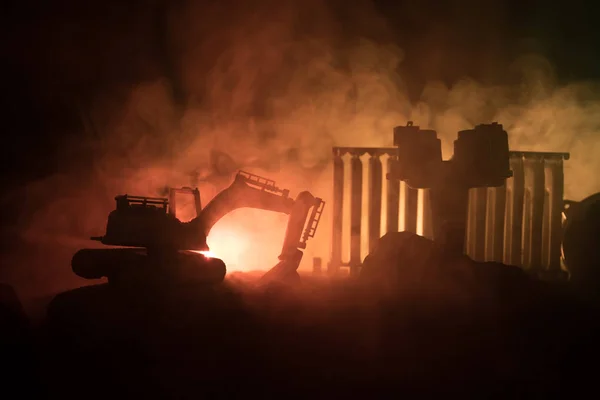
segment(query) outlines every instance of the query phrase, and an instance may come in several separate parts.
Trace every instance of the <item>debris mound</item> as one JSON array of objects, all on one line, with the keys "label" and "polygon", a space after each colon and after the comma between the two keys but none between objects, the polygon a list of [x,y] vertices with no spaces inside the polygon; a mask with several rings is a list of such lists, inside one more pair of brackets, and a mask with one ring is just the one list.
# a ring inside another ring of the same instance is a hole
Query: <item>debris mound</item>
[{"label": "debris mound", "polygon": [[541,283],[532,279],[521,268],[494,262],[477,262],[464,255],[449,255],[434,241],[410,232],[389,232],[378,241],[373,250],[365,259],[360,275],[360,280],[372,287],[377,288],[377,293],[402,298],[417,298],[421,303],[425,300],[442,304],[458,301],[469,301],[471,305],[486,303],[511,302],[532,295],[531,290],[541,290]]}]

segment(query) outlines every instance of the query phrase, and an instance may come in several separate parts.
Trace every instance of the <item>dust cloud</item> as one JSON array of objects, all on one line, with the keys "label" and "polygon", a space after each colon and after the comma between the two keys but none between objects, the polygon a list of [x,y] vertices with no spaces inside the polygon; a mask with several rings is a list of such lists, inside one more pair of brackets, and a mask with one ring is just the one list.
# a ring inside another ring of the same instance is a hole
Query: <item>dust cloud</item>
[{"label": "dust cloud", "polygon": [[[199,2],[180,2],[165,11],[165,40],[172,79],[165,75],[144,80],[133,86],[119,83],[97,92],[91,102],[78,108],[83,127],[79,135],[63,145],[64,163],[73,154],[84,154],[55,175],[9,194],[27,199],[18,227],[30,255],[41,245],[47,251],[58,248],[68,249],[55,257],[47,254],[39,261],[20,253],[11,260],[9,279],[23,290],[56,289],[73,284],[69,263],[71,251],[83,246],[87,237],[103,233],[107,214],[114,208],[114,195],[121,193],[153,196],[162,195],[166,186],[199,186],[204,204],[231,182],[237,167],[275,180],[279,186],[291,190],[292,196],[305,189],[328,201],[331,195],[331,146],[391,146],[393,127],[408,122],[436,129],[443,139],[445,155],[449,156],[456,131],[496,120],[508,129],[513,150],[572,151],[572,159],[566,163],[566,197],[578,200],[599,189],[599,179],[592,173],[600,168],[598,132],[600,127],[598,92],[588,84],[557,85],[549,62],[534,54],[517,59],[509,73],[518,75],[520,83],[510,86],[489,86],[466,77],[450,86],[438,81],[427,83],[418,101],[411,100],[400,68],[407,54],[393,42],[393,32],[384,17],[367,1],[353,2],[343,19],[322,1],[225,2],[202,7]],[[240,210],[219,221],[208,241],[214,252],[239,269],[265,269],[276,264],[287,218],[263,211]],[[322,223],[315,238],[309,242],[303,268],[309,267],[311,257],[319,256],[328,261],[331,205],[327,203]],[[43,273],[31,263],[47,263]]]}]

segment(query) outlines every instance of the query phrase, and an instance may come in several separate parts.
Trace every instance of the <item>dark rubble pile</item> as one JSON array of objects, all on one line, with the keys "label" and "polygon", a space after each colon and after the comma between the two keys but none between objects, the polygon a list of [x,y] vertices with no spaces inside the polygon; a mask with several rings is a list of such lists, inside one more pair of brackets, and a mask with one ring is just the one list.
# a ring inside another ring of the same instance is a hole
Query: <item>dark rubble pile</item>
[{"label": "dark rubble pile", "polygon": [[[406,232],[385,234],[365,260],[360,276],[361,284],[390,309],[392,313],[404,315],[412,329],[419,333],[417,341],[428,348],[418,354],[420,361],[431,355],[427,372],[432,374],[439,368],[439,374],[461,381],[462,367],[471,385],[478,380],[492,384],[502,383],[504,388],[526,389],[538,393],[548,393],[568,386],[588,372],[585,361],[593,362],[599,354],[595,337],[599,325],[594,321],[595,309],[581,303],[560,285],[542,282],[529,276],[520,268],[493,262],[476,262],[466,256],[448,257],[436,243],[420,236]],[[455,360],[456,375],[448,374],[447,363],[452,364]],[[383,329],[389,334],[399,332],[392,326]],[[391,325],[398,327],[400,319],[389,318]]]},{"label": "dark rubble pile", "polygon": [[387,233],[381,238],[373,250],[366,258],[361,271],[360,278],[363,283],[373,288],[379,295],[407,301],[416,300],[422,305],[445,307],[453,306],[462,307],[492,307],[497,306],[504,309],[510,305],[522,307],[529,303],[534,302],[547,294],[547,287],[539,281],[532,280],[521,268],[492,262],[476,262],[465,256],[447,256],[436,243],[421,236],[407,232]]},{"label": "dark rubble pile", "polygon": [[53,397],[102,397],[109,394],[129,397],[170,398],[226,397],[237,394],[334,395],[418,394],[422,395],[478,393],[504,395],[528,394],[547,395],[579,383],[590,370],[582,366],[595,360],[594,325],[585,323],[588,314],[559,290],[530,278],[519,269],[493,263],[477,263],[465,257],[449,259],[431,241],[405,232],[385,235],[366,260],[359,278],[332,282],[306,279],[295,285],[255,286],[258,276],[235,274],[217,287],[187,285],[163,291],[155,290],[114,291],[107,285],[90,286],[58,295],[50,305],[46,324],[38,330],[37,349],[43,387]]},{"label": "dark rubble pile", "polygon": [[[2,391],[9,393],[17,391],[23,395],[33,395],[38,387],[36,357],[34,350],[31,326],[14,289],[8,285],[0,283],[0,347],[1,361],[4,366],[2,370]],[[25,386],[21,385],[24,377],[31,380]]]}]

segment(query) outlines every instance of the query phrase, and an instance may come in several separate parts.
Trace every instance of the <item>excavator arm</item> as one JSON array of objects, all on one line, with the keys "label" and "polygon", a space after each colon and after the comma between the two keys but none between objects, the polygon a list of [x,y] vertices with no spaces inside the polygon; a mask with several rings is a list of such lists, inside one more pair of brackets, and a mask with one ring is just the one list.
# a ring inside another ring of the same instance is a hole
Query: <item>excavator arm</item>
[{"label": "excavator arm", "polygon": [[197,217],[192,220],[188,224],[193,230],[207,236],[215,224],[227,214],[237,209],[244,208],[250,208],[267,210],[287,214],[289,215],[295,203],[289,196],[289,190],[282,190],[275,186],[275,182],[241,170],[236,176],[232,184],[227,188],[219,193],[198,213]]},{"label": "excavator arm", "polygon": [[191,232],[207,237],[214,225],[223,217],[231,211],[242,208],[251,208],[277,212],[289,215],[282,250],[279,256],[280,262],[267,275],[271,277],[275,275],[285,275],[296,271],[302,258],[302,249],[306,249],[306,243],[316,232],[325,204],[323,200],[306,191],[300,193],[295,200],[289,197],[289,191],[276,187],[275,182],[244,171],[240,171],[230,186],[218,194],[198,213],[197,217],[187,223]]},{"label": "excavator arm", "polygon": [[303,256],[301,249],[305,249],[307,240],[314,236],[325,204],[323,200],[319,198],[315,198],[311,193],[304,191],[299,194],[296,199],[292,210],[290,214],[281,253],[279,256],[279,263],[269,270],[261,279],[261,284],[273,282],[293,282],[299,280],[299,276],[297,271]]},{"label": "excavator arm", "polygon": [[290,212],[282,249],[279,259],[285,259],[297,249],[305,249],[307,240],[314,236],[325,204],[323,200],[319,198],[315,198],[311,193],[304,191],[298,195]]}]

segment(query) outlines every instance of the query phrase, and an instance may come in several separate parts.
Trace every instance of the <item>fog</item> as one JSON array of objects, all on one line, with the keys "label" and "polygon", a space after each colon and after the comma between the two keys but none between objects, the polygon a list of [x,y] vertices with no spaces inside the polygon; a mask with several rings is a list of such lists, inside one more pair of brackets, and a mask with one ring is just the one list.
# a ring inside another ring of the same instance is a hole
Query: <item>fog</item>
[{"label": "fog", "polygon": [[[114,208],[114,196],[123,193],[153,196],[163,195],[166,186],[199,186],[204,204],[230,183],[238,168],[275,180],[280,188],[290,189],[293,196],[304,189],[331,201],[331,146],[392,146],[392,128],[412,120],[416,125],[436,129],[443,142],[445,157],[450,157],[456,131],[498,120],[508,132],[513,150],[571,152],[571,159],[565,163],[566,198],[578,200],[600,189],[599,167],[600,91],[589,83],[558,84],[551,63],[533,52],[512,60],[506,73],[515,84],[482,83],[466,76],[450,85],[438,80],[427,83],[415,102],[401,68],[409,55],[393,41],[392,26],[368,1],[353,2],[341,17],[333,6],[317,1],[289,1],[239,2],[214,2],[210,6],[181,1],[164,10],[164,48],[169,60],[167,69],[153,65],[143,51],[157,38],[151,34],[155,21],[149,12],[139,12],[119,47],[148,72],[134,84],[120,81],[96,90],[91,100],[70,96],[71,110],[82,124],[60,144],[61,172],[6,193],[5,199],[25,199],[15,228],[25,244],[15,248],[1,273],[23,292],[44,293],[76,284],[69,267],[70,254],[86,244],[87,237],[102,234],[108,213]],[[254,210],[239,210],[219,221],[208,240],[212,250],[237,270],[266,269],[277,262],[286,222],[285,216]],[[65,25],[63,35],[54,34],[56,65],[119,69],[102,55],[84,55],[76,26]],[[308,243],[303,269],[314,255],[329,259],[331,203],[328,204],[316,237]],[[104,27],[100,21],[95,35],[102,36]]]}]

